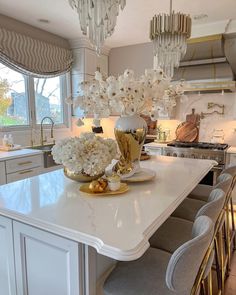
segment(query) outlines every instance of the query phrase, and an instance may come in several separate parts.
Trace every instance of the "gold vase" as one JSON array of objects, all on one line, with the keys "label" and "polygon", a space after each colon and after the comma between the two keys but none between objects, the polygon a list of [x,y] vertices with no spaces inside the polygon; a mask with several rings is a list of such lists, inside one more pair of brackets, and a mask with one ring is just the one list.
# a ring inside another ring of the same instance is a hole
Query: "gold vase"
[{"label": "gold vase", "polygon": [[146,137],[147,131],[147,125],[144,119],[137,115],[122,117],[117,120],[116,125],[114,131],[115,135],[121,155],[119,161],[114,168],[115,171],[122,175],[131,175],[138,171],[140,167],[139,164],[142,148]]},{"label": "gold vase", "polygon": [[71,171],[65,167],[64,168],[64,175],[70,179],[78,182],[90,182],[99,178],[104,175],[104,173],[98,174],[100,175],[91,176],[84,173],[76,173]]}]

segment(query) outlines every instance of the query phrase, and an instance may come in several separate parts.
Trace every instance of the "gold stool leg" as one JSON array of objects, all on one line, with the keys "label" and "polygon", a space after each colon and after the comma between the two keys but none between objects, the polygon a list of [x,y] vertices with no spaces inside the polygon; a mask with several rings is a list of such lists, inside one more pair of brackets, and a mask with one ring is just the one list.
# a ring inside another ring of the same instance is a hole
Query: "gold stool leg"
[{"label": "gold stool leg", "polygon": [[218,289],[222,291],[222,286],[221,271],[220,260],[221,262],[220,258],[219,247],[218,238],[218,234],[217,234],[214,239],[215,258],[216,266],[217,281]]},{"label": "gold stool leg", "polygon": [[219,254],[220,256],[220,272],[221,276],[220,274],[221,288],[222,294],[224,294],[224,282],[225,278],[224,263],[225,265],[224,260],[225,262],[224,257],[224,253],[223,242],[222,229],[220,229],[218,235]]},{"label": "gold stool leg", "polygon": [[209,295],[213,295],[212,280],[212,270],[210,270],[210,272],[207,278],[207,294]]},{"label": "gold stool leg", "polygon": [[234,211],[232,196],[232,194],[231,192],[230,203],[231,218],[232,226],[232,232],[233,246],[233,250],[236,250],[236,245],[235,230],[235,226]]}]

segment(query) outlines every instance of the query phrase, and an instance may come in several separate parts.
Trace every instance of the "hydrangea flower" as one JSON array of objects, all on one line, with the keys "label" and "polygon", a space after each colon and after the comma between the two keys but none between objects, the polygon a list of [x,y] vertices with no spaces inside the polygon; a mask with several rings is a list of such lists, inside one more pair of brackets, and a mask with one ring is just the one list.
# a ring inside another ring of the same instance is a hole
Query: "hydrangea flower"
[{"label": "hydrangea flower", "polygon": [[54,159],[56,163],[61,164],[65,167],[71,171],[75,173],[84,173],[88,175],[92,176],[100,174],[105,171],[105,169],[117,155],[117,146],[116,142],[112,139],[105,139],[95,135],[94,133],[82,133],[80,137],[67,138],[62,140],[55,144],[52,150],[52,154]]}]

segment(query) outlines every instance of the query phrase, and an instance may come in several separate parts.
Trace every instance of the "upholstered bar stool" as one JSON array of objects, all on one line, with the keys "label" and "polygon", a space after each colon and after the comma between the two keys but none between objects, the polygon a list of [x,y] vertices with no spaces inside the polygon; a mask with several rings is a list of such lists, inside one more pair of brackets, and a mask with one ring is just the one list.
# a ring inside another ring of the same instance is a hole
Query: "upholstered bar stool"
[{"label": "upholstered bar stool", "polygon": [[[172,214],[171,216],[172,216],[188,220],[193,222],[198,215],[206,215],[211,218],[215,222],[220,212],[220,211],[218,206],[213,206],[210,204],[215,204],[220,203],[221,209],[222,211],[225,200],[225,194],[222,189],[217,188],[212,191],[209,196],[207,202],[199,200],[187,198],[182,202]],[[230,182],[228,185],[230,186]],[[204,213],[207,212],[207,214]]]},{"label": "upholstered bar stool", "polygon": [[220,189],[216,189],[211,192],[209,197],[210,201],[208,203],[204,203],[203,206],[194,206],[194,210],[192,210],[188,215],[189,219],[186,219],[174,216],[170,216],[163,224],[153,235],[150,239],[150,243],[151,247],[158,248],[172,253],[181,245],[190,239],[194,220],[200,216],[205,215],[212,219],[214,226],[218,218],[223,207],[224,202],[225,198],[225,193]]},{"label": "upholstered bar stool", "polygon": [[[191,235],[192,224],[194,219],[201,215],[205,215],[211,218],[215,226],[215,236],[218,231],[219,223],[221,219],[221,214],[225,200],[225,193],[220,189],[214,189],[210,194],[208,203],[197,200],[190,200],[190,202],[194,204],[194,208],[187,207],[186,210],[190,210],[190,214],[187,214],[189,220],[176,217],[172,216],[166,220],[166,222],[159,228],[155,234],[151,237],[150,242],[151,247],[157,248],[173,253],[178,247],[189,239]],[[218,285],[219,289],[223,289],[223,262],[221,258],[221,247],[218,246],[223,244],[218,240],[219,239],[215,240],[216,258],[216,268],[218,281]],[[200,203],[198,206],[196,206],[196,203]],[[202,208],[200,205],[203,203]]]},{"label": "upholstered bar stool", "polygon": [[232,184],[233,179],[230,173],[221,173],[217,178],[216,184],[215,186],[211,186],[202,184],[197,185],[195,189],[188,195],[188,198],[195,199],[207,202],[209,196],[212,190],[216,188],[222,189],[225,193],[228,193],[230,185],[229,187],[228,183]]},{"label": "upholstered bar stool", "polygon": [[231,186],[231,194],[229,196],[229,201],[230,209],[228,213],[231,213],[232,231],[231,234],[231,243],[233,243],[234,250],[236,250],[236,246],[235,233],[236,235],[235,226],[234,212],[232,196],[232,192],[235,186],[236,182],[236,166],[229,166],[228,168],[224,169],[225,170],[221,173],[226,173],[231,175],[233,179]]},{"label": "upholstered bar stool", "polygon": [[[192,199],[206,202],[208,198],[207,194],[214,188],[221,188],[226,194],[225,202],[224,206],[226,215],[222,215],[220,230],[223,226],[224,232],[225,247],[220,247],[222,253],[220,254],[222,262],[222,266],[224,274],[223,276],[228,275],[229,271],[229,267],[231,260],[231,245],[234,241],[235,229],[233,216],[232,219],[232,232],[230,229],[230,211],[229,207],[230,199],[232,203],[232,190],[234,186],[235,182],[233,178],[236,168],[236,166],[225,169],[222,173],[217,179],[217,183],[214,187],[205,185],[198,185],[191,193],[188,198]],[[181,208],[182,204],[178,209],[180,213]],[[223,241],[219,241],[221,245]],[[232,213],[232,207],[231,209],[231,215]],[[218,233],[221,235],[221,232]]]},{"label": "upholstered bar stool", "polygon": [[214,229],[213,223],[207,216],[200,216],[195,221],[192,228],[192,238],[183,244],[172,254],[163,250],[154,248],[149,248],[143,256],[136,261],[126,262],[119,262],[115,268],[111,273],[105,282],[104,287],[104,295],[190,295],[200,267],[203,259],[212,240]]}]

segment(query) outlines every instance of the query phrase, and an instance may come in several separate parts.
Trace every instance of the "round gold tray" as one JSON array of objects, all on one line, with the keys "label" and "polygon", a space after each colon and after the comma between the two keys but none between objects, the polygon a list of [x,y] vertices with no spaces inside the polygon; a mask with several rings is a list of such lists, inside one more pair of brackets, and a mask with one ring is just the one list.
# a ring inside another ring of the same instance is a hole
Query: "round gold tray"
[{"label": "round gold tray", "polygon": [[108,189],[103,192],[99,193],[95,193],[90,190],[89,187],[89,183],[87,183],[80,186],[80,190],[81,192],[95,196],[104,196],[113,195],[122,194],[128,191],[129,189],[128,185],[125,183],[121,183],[120,189],[116,191],[112,191]]},{"label": "round gold tray", "polygon": [[122,181],[133,183],[131,182],[144,182],[154,180],[156,176],[156,172],[150,169],[146,168],[141,168],[141,170],[130,177],[126,178],[123,178]]}]

